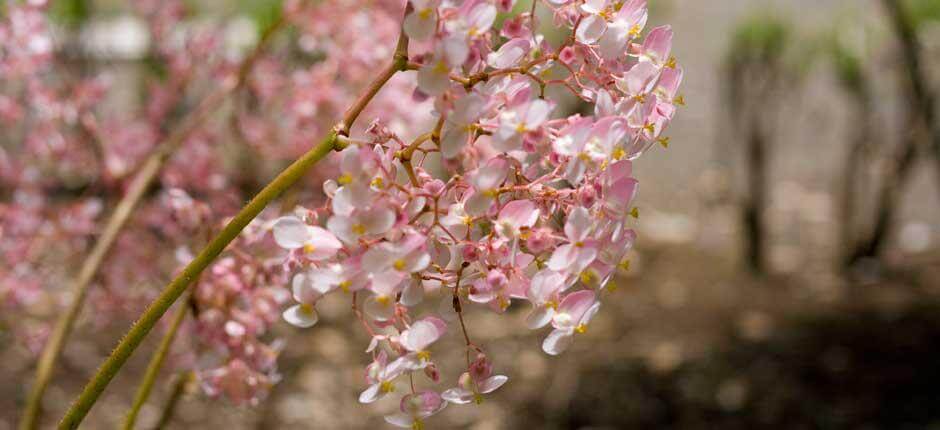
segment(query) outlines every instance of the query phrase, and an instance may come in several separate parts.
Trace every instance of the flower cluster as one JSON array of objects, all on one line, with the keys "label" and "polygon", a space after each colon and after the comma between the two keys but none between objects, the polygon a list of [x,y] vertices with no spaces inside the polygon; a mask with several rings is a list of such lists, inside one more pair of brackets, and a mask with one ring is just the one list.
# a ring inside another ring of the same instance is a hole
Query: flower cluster
[{"label": "flower cluster", "polygon": [[[316,303],[325,295],[349,293],[358,319],[373,338],[366,351],[373,356],[360,402],[368,403],[397,390],[396,381],[407,374],[412,388],[401,399],[401,412],[385,418],[392,425],[415,428],[450,403],[478,402],[507,381],[507,377],[494,374],[486,350],[473,342],[464,317],[471,305],[502,314],[515,302],[529,308],[526,323],[532,330],[552,326],[541,346],[551,356],[565,351],[577,334],[584,333],[607,291],[608,280],[630,263],[624,258],[636,239],[629,223],[639,214],[633,204],[638,182],[632,176],[632,162],[655,143],[668,144],[663,132],[683,99],[677,93],[683,71],[670,55],[672,32],[668,27],[656,27],[643,34],[647,19],[647,0],[550,0],[534,4],[532,10],[514,14],[514,1],[464,1],[412,0],[403,27],[413,47],[409,67],[416,71],[415,99],[434,98],[433,128],[413,139],[405,139],[377,121],[359,136],[342,138],[338,177],[325,183],[326,204],[277,219],[272,228],[275,242],[288,251],[286,264],[294,271],[291,283],[295,304],[283,313],[285,321],[306,328],[317,323]],[[413,378],[423,375],[434,384],[442,378],[431,348],[448,331],[462,333],[466,346],[466,369],[447,390],[417,389]],[[555,47],[537,31],[536,6],[550,10],[554,23],[571,34]],[[568,93],[593,114],[562,116],[561,104]],[[430,313],[420,305],[428,296],[443,296],[443,302]],[[497,27],[499,13],[507,14]]]}]

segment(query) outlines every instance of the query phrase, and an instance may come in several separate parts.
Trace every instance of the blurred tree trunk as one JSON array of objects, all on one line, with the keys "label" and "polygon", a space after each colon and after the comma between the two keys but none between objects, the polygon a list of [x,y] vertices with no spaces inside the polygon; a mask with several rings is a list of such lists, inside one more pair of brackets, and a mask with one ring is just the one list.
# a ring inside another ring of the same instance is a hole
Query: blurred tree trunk
[{"label": "blurred tree trunk", "polygon": [[748,182],[748,190],[743,207],[742,219],[745,232],[745,256],[750,268],[759,273],[766,273],[764,250],[766,231],[763,221],[763,215],[766,211],[768,189],[767,172],[767,139],[758,119],[754,119],[750,127],[749,136],[746,146],[746,163]]},{"label": "blurred tree trunk", "polygon": [[869,235],[863,240],[859,241],[853,252],[849,254],[846,263],[850,268],[863,259],[877,257],[883,249],[896,218],[896,211],[918,155],[919,150],[923,145],[931,148],[937,167],[937,174],[940,179],[940,125],[936,120],[936,99],[923,70],[922,50],[913,19],[905,9],[902,0],[881,0],[890,18],[892,28],[898,38],[901,47],[900,51],[907,76],[904,85],[907,89],[904,100],[910,100],[907,108],[903,140],[896,155],[890,163],[883,177],[883,183],[878,191],[875,221]]}]

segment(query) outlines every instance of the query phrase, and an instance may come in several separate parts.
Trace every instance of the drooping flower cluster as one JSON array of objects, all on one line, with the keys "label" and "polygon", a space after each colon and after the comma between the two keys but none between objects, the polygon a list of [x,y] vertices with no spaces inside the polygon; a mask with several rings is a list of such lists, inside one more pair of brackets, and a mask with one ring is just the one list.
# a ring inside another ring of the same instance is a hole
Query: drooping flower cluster
[{"label": "drooping flower cluster", "polygon": [[[416,98],[433,97],[435,110],[430,131],[407,141],[377,121],[363,135],[344,138],[337,179],[326,182],[327,204],[280,218],[273,225],[273,238],[288,251],[286,264],[294,270],[291,286],[296,304],[283,312],[287,322],[305,328],[318,322],[317,301],[329,294],[350,294],[356,314],[373,339],[366,351],[373,355],[360,401],[366,404],[396,390],[396,381],[406,375],[412,379],[411,389],[401,400],[401,413],[385,417],[393,425],[416,428],[449,403],[477,402],[507,381],[506,376],[492,374],[492,365],[483,347],[474,343],[464,315],[472,306],[503,314],[514,305],[528,308],[527,326],[532,329],[551,327],[541,346],[550,355],[563,353],[598,311],[609,280],[629,262],[624,258],[636,238],[629,224],[638,214],[633,204],[638,182],[632,176],[632,162],[655,143],[668,144],[663,132],[683,99],[677,93],[683,73],[670,53],[672,33],[668,27],[656,27],[643,34],[647,19],[647,0],[544,1],[534,5],[551,11],[555,25],[571,33],[559,46],[548,43],[531,11],[507,15],[497,27],[497,15],[513,11],[514,1],[469,0],[464,2],[412,0],[403,28],[412,41],[411,68],[417,70]],[[448,332],[462,333],[466,345],[467,367],[448,390],[417,389],[413,379],[422,374],[434,384],[442,377],[431,346]],[[570,94],[593,114],[562,116],[562,95]],[[443,296],[443,302],[429,313],[420,305],[428,295]]]}]

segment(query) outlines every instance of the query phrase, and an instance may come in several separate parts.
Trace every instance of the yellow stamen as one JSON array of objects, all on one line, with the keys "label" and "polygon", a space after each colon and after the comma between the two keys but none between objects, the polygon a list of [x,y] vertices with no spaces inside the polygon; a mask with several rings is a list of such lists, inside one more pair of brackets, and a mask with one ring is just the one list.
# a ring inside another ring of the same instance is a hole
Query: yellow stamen
[{"label": "yellow stamen", "polygon": [[546,308],[550,308],[554,310],[557,310],[559,305],[557,301],[553,300],[551,300],[547,302],[546,301],[545,306]]},{"label": "yellow stamen", "polygon": [[384,187],[384,179],[381,177],[376,177],[371,181],[370,185],[375,188],[379,189],[383,189]]},{"label": "yellow stamen", "polygon": [[530,229],[526,227],[522,227],[520,231],[519,238],[523,240],[527,240],[531,235],[531,231]]},{"label": "yellow stamen", "polygon": [[630,215],[636,219],[638,219],[639,215],[639,213],[638,208],[635,207],[631,210]]},{"label": "yellow stamen", "polygon": [[350,290],[351,282],[347,280],[345,280],[341,282],[340,281],[339,286],[343,292],[347,292],[347,294]]},{"label": "yellow stamen", "polygon": [[655,128],[654,124],[650,123],[646,123],[643,127],[643,129],[651,134],[654,134],[655,132]]},{"label": "yellow stamen", "polygon": [[629,259],[625,259],[618,264],[618,267],[622,269],[623,270],[628,271],[630,267],[630,263],[631,263]]},{"label": "yellow stamen", "polygon": [[431,352],[430,351],[422,350],[424,351],[420,351],[417,353],[417,357],[422,361],[430,361],[431,356]]},{"label": "yellow stamen", "polygon": [[446,74],[449,70],[448,66],[447,65],[444,61],[439,61],[433,66],[433,71],[436,73]]},{"label": "yellow stamen", "polygon": [[619,147],[615,148],[612,154],[612,158],[616,160],[619,160],[623,158],[626,154],[625,150]]},{"label": "yellow stamen", "polygon": [[411,427],[412,430],[423,430],[424,428],[423,423],[420,419],[415,419]]},{"label": "yellow stamen", "polygon": [[337,178],[337,182],[341,185],[346,185],[352,182],[353,178],[350,174],[346,173],[345,173],[343,174]]},{"label": "yellow stamen", "polygon": [[635,25],[630,29],[628,34],[632,37],[638,37],[641,31],[641,27],[639,25]]},{"label": "yellow stamen", "polygon": [[386,393],[390,393],[395,391],[395,385],[390,381],[383,381],[380,386],[381,391]]},{"label": "yellow stamen", "polygon": [[313,245],[309,243],[308,243],[303,246],[303,251],[306,253],[313,253],[315,250],[316,252],[316,247]]},{"label": "yellow stamen", "polygon": [[676,68],[677,64],[677,61],[675,57],[671,56],[665,63],[665,67],[672,69]]},{"label": "yellow stamen", "polygon": [[473,223],[473,219],[471,216],[467,215],[466,215],[462,217],[462,223],[466,225],[467,226],[471,226]]},{"label": "yellow stamen", "polygon": [[380,295],[376,297],[376,302],[381,305],[381,306],[386,307],[390,304],[391,300],[392,299],[388,296],[384,295]]},{"label": "yellow stamen", "polygon": [[608,291],[613,292],[617,291],[619,289],[619,285],[616,281],[610,280],[612,281],[608,282],[607,287]]},{"label": "yellow stamen", "polygon": [[579,276],[580,281],[584,284],[589,286],[595,284],[598,279],[597,274],[592,270],[588,269],[581,272]]},{"label": "yellow stamen", "polygon": [[424,8],[417,12],[420,19],[425,20],[429,19],[433,11],[431,8]]},{"label": "yellow stamen", "polygon": [[393,266],[396,270],[401,271],[405,269],[406,263],[403,259],[398,259],[393,262]]},{"label": "yellow stamen", "polygon": [[483,194],[488,197],[493,198],[497,197],[499,193],[497,189],[488,189],[483,191]]},{"label": "yellow stamen", "polygon": [[574,243],[574,246],[580,248],[585,246],[584,242],[580,241],[578,241]]},{"label": "yellow stamen", "polygon": [[684,98],[684,96],[680,95],[678,95],[674,98],[673,103],[679,106],[685,106],[686,104]]},{"label": "yellow stamen", "polygon": [[483,403],[483,396],[478,393],[474,393],[474,395],[473,399],[474,403],[478,405]]},{"label": "yellow stamen", "polygon": [[661,137],[657,139],[658,143],[665,148],[668,148],[670,140],[670,138],[668,137]]},{"label": "yellow stamen", "polygon": [[575,328],[575,332],[582,334],[586,332],[587,328],[587,327],[584,323],[580,324]]},{"label": "yellow stamen", "polygon": [[366,231],[366,229],[364,225],[360,223],[361,224],[354,224],[351,228],[352,232],[357,235],[364,235]]},{"label": "yellow stamen", "polygon": [[315,311],[314,307],[312,304],[304,303],[300,305],[300,309],[301,313],[308,315],[312,315]]},{"label": "yellow stamen", "polygon": [[646,101],[646,95],[644,94],[637,94],[639,95],[635,95],[633,98],[636,102],[640,104],[644,104]]},{"label": "yellow stamen", "polygon": [[523,133],[527,131],[527,126],[525,122],[520,122],[517,126],[515,130],[519,133]]}]

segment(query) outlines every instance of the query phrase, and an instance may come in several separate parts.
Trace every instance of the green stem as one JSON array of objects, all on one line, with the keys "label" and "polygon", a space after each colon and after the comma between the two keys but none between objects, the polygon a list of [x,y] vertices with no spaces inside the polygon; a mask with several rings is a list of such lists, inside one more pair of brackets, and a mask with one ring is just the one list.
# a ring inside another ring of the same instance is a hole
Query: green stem
[{"label": "green stem", "polygon": [[134,324],[70,408],[60,423],[58,428],[67,429],[76,428],[108,384],[160,318],[200,274],[251,221],[275,198],[296,181],[317,162],[333,150],[336,140],[336,132],[331,132],[322,142],[292,164],[253,198],[195,258],[182,271],[176,278],[171,281]]},{"label": "green stem", "polygon": [[158,422],[154,428],[156,430],[164,429],[172,418],[175,411],[175,408],[185,391],[186,387],[194,377],[193,371],[185,371],[180,373],[176,381]]},{"label": "green stem", "polygon": [[192,294],[180,305],[168,330],[154,354],[149,363],[135,397],[132,407],[127,416],[124,424],[123,429],[128,430],[133,430],[138,415],[142,406],[146,403],[164,361],[169,352],[176,334],[186,316],[190,311],[190,302],[192,299]]},{"label": "green stem", "polygon": [[346,135],[362,111],[383,86],[399,71],[406,71],[408,62],[408,37],[401,30],[392,63],[385,67],[344,115],[343,119],[319,144],[293,163],[266,186],[245,206],[235,216],[183,270],[177,277],[170,282],[137,320],[112,353],[101,366],[66,413],[59,425],[60,429],[76,429],[103,391],[160,318],[202,272],[249,223],[272,201],[293,184],[314,165],[331,151],[342,147],[338,141],[338,134]]},{"label": "green stem", "polygon": [[83,262],[71,288],[72,301],[57,321],[50,337],[42,352],[37,366],[35,380],[28,395],[24,412],[19,424],[19,430],[33,430],[38,427],[41,414],[43,396],[52,377],[63,348],[75,324],[93,280],[108,253],[115,243],[120,233],[173,152],[216,111],[222,106],[228,95],[242,87],[247,81],[248,74],[275,32],[281,27],[283,20],[278,20],[267,29],[255,49],[242,63],[235,81],[225,82],[215,91],[206,97],[182,122],[145,160],[132,180],[126,192],[106,222],[102,233]]}]

